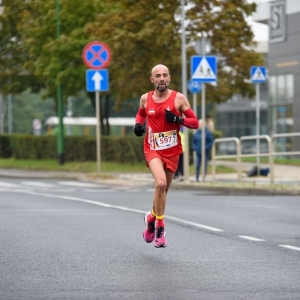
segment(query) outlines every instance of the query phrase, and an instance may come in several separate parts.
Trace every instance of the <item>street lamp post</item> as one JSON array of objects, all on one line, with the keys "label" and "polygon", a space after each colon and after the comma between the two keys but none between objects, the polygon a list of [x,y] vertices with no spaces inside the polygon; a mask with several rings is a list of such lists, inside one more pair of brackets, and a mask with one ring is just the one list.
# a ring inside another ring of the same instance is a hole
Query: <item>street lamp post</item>
[{"label": "street lamp post", "polygon": [[[58,113],[59,125],[57,145],[58,157],[58,161],[60,165],[63,165],[65,160],[64,153],[64,136],[63,119],[63,115],[62,94],[62,90],[61,85],[62,84],[58,83],[57,88],[57,107]],[[60,36],[60,5],[59,0],[55,0],[56,2],[56,28],[57,38],[61,37]]]},{"label": "street lamp post", "polygon": [[[186,97],[187,93],[187,81],[186,60],[186,43],[185,22],[185,1],[181,0],[181,27],[182,35],[181,44],[182,66],[182,92]],[[184,146],[185,147],[184,152],[183,158],[184,160],[184,179],[187,180],[189,179],[189,129],[186,127],[184,127],[184,135],[185,139]]]}]

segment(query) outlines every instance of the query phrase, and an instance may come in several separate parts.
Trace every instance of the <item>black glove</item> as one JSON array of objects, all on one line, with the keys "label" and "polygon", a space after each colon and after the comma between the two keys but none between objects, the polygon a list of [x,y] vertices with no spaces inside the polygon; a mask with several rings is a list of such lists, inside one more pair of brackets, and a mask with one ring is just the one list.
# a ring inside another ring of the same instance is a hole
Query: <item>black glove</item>
[{"label": "black glove", "polygon": [[165,110],[166,114],[165,112],[166,119],[168,123],[174,123],[183,124],[183,118],[178,116],[172,112],[168,110]]},{"label": "black glove", "polygon": [[140,136],[142,136],[145,132],[145,130],[140,123],[136,123],[134,129],[134,134],[139,137]]}]

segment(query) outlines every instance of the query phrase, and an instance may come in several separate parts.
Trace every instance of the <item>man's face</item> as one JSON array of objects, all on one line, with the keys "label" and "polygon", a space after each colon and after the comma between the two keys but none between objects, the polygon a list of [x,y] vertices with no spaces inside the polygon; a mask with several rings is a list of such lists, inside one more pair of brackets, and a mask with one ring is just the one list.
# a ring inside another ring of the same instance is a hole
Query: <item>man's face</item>
[{"label": "man's face", "polygon": [[152,72],[152,74],[150,78],[151,82],[154,84],[155,90],[156,88],[159,92],[163,92],[167,90],[170,82],[170,77],[169,72],[167,68],[162,66],[158,66],[160,67],[155,67]]}]

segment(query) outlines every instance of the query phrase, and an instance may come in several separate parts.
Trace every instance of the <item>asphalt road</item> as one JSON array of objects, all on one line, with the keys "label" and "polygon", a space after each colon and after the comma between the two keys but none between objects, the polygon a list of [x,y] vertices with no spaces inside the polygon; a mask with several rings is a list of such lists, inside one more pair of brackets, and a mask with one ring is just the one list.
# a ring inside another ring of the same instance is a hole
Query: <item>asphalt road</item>
[{"label": "asphalt road", "polygon": [[166,218],[166,228],[168,244],[166,248],[157,249],[151,244],[146,244],[142,237],[144,214],[150,209],[154,189],[150,186],[129,187],[56,180],[1,179],[0,184],[0,300],[15,299],[164,299],[168,300],[213,299],[300,299],[300,197],[286,196],[225,196],[194,191],[170,190],[167,201]]}]

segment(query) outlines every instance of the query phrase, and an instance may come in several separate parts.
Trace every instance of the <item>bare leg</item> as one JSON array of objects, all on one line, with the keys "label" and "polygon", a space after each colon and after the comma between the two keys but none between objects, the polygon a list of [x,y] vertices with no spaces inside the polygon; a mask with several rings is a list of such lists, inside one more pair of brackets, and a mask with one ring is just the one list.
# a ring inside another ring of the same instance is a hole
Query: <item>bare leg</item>
[{"label": "bare leg", "polygon": [[149,163],[149,167],[151,171],[155,181],[155,189],[153,203],[153,210],[157,216],[163,216],[165,211],[166,201],[166,196],[171,183],[174,176],[174,173],[167,169],[165,169],[161,160],[157,158],[153,158]]}]

